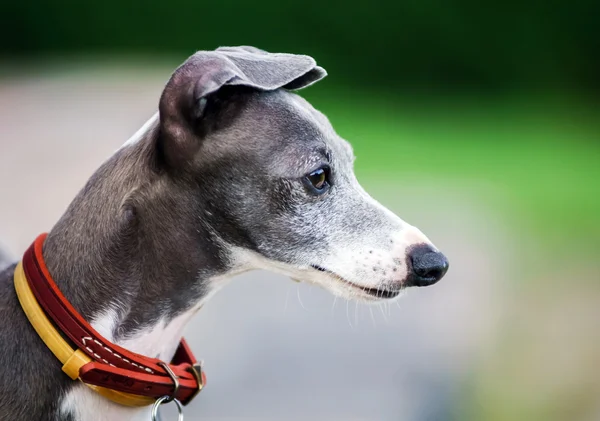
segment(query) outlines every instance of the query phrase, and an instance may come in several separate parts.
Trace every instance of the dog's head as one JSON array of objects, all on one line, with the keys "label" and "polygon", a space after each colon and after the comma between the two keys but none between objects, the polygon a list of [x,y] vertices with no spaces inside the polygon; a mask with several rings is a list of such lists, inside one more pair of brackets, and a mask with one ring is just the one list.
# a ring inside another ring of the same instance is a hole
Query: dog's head
[{"label": "dog's head", "polygon": [[404,287],[430,285],[439,280],[448,268],[447,260],[418,229],[408,224],[369,196],[358,183],[353,171],[353,152],[349,143],[337,135],[326,117],[302,98],[290,91],[305,87],[324,77],[326,73],[311,57],[286,54],[272,54],[250,47],[236,47],[196,53],[175,71],[165,88],[159,106],[159,147],[164,164],[174,176],[193,181],[200,201],[198,223],[216,235],[228,251],[232,265],[268,269],[283,273],[295,279],[315,282],[344,297],[371,300],[395,298]]}]

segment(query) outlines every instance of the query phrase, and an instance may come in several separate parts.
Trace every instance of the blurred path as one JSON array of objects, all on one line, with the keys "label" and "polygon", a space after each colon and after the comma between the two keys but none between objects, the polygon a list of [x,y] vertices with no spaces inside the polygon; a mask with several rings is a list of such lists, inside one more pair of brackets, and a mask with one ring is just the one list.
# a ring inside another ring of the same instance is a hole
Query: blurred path
[{"label": "blurred path", "polygon": [[[450,258],[451,268],[446,278],[435,287],[412,291],[396,305],[370,307],[335,299],[316,287],[293,283],[280,276],[258,272],[239,277],[213,299],[190,325],[186,335],[198,355],[205,360],[210,385],[186,412],[186,420],[364,420],[441,421],[451,419],[452,406],[465,376],[469,375],[476,358],[488,342],[502,298],[501,283],[511,262],[510,245],[501,222],[488,220],[476,200],[437,181],[431,184],[403,186],[400,180],[376,180],[375,176],[364,181],[368,191],[407,220],[421,228]],[[114,71],[0,80],[0,240],[17,257],[38,233],[49,229],[97,166],[145,122],[155,109],[162,86],[169,72],[146,72]]]}]

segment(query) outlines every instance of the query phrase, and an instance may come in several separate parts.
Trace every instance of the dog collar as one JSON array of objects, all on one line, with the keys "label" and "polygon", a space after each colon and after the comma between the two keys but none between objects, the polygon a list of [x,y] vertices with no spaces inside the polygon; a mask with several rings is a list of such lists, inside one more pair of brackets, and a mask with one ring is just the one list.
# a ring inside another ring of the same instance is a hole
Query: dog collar
[{"label": "dog collar", "polygon": [[156,410],[158,405],[175,400],[180,410],[180,403],[186,404],[190,402],[206,383],[206,378],[185,340],[182,339],[170,363],[131,352],[112,343],[103,337],[87,323],[62,294],[50,274],[44,262],[42,252],[46,234],[41,234],[24,254],[23,259],[16,267],[14,277],[15,287],[20,304],[33,327],[46,345],[63,365],[62,370],[73,380],[78,379],[101,395],[119,404],[129,406],[146,406],[154,404]]}]

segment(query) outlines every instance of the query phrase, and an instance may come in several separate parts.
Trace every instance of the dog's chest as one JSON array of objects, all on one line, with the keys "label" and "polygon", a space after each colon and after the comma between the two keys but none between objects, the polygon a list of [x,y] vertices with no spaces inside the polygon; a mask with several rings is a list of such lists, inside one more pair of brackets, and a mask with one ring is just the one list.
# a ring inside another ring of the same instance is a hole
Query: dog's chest
[{"label": "dog's chest", "polygon": [[[150,420],[151,407],[137,408],[127,407],[113,403],[90,389],[84,384],[76,384],[59,402],[60,414],[59,419],[70,418],[74,421],[146,421]],[[134,352],[158,357],[165,360],[170,360],[181,338],[183,329],[192,316],[196,312],[200,304],[167,322],[163,319],[158,320],[155,324],[137,332],[132,336],[119,342],[118,344]],[[112,339],[112,333],[117,322],[117,316],[115,311],[109,310],[93,320],[92,326],[105,337]]]},{"label": "dog's chest", "polygon": [[96,393],[90,389],[84,384],[78,384],[64,396],[60,403],[60,419],[66,418],[75,421],[149,421],[151,408],[134,408],[118,405],[111,402]]}]

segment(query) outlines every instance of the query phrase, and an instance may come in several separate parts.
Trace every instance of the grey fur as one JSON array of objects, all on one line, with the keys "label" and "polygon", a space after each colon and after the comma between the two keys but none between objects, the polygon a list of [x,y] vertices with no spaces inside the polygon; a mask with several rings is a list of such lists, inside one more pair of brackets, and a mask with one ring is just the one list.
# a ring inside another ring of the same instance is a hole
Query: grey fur
[{"label": "grey fur", "polygon": [[[270,54],[247,46],[197,53],[176,71],[164,89],[159,105],[160,115],[137,142],[126,145],[98,169],[50,232],[44,248],[46,264],[64,294],[85,319],[92,321],[109,308],[117,309],[117,320],[112,333],[116,341],[130,336],[161,319],[169,320],[195,306],[213,287],[211,280],[239,270],[262,267],[321,284],[338,294],[364,299],[384,298],[384,290],[400,291],[409,279],[408,247],[428,242],[427,238],[368,197],[357,182],[352,169],[353,155],[349,144],[336,134],[326,117],[297,95],[288,91],[309,85],[326,74],[310,57]],[[61,372],[60,366],[33,331],[20,308],[12,286],[12,267],[0,273],[0,368],[0,420],[57,420],[61,397],[75,385]],[[331,168],[331,186],[327,194],[315,195],[307,186],[305,176],[325,164]],[[198,99],[207,100],[198,114]],[[346,259],[356,261],[349,270]],[[401,241],[409,231],[411,240]]]}]

